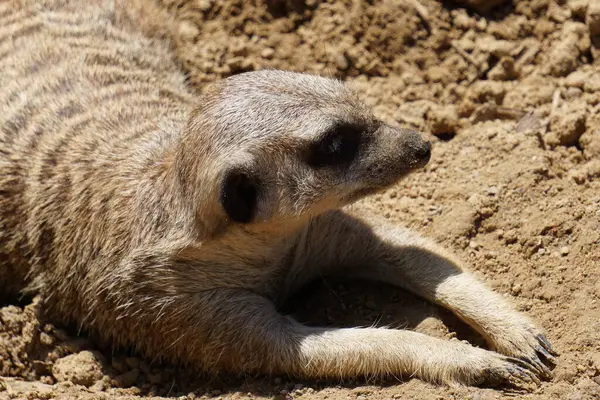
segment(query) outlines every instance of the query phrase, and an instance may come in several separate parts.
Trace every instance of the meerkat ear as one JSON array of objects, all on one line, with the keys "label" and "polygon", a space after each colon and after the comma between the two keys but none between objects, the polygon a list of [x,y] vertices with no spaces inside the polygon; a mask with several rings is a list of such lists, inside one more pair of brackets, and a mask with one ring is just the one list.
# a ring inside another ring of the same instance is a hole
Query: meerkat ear
[{"label": "meerkat ear", "polygon": [[230,219],[239,223],[248,223],[252,221],[255,215],[257,206],[257,185],[255,180],[249,177],[247,173],[237,170],[229,172],[226,176],[223,183],[221,191],[220,200],[222,207]]}]

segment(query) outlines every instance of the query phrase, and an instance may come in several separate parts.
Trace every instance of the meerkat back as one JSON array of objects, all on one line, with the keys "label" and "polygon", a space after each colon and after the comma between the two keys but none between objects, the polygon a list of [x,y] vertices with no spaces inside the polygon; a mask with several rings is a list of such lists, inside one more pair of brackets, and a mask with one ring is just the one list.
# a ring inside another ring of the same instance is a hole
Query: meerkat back
[{"label": "meerkat back", "polygon": [[[127,219],[124,215],[108,217],[108,210],[126,202],[128,186],[126,182],[147,158],[138,154],[141,142],[150,150],[169,135],[154,138],[153,133],[167,114],[170,125],[184,122],[189,100],[183,78],[165,44],[114,26],[115,9],[94,7],[93,2],[46,1],[8,1],[0,4],[0,161],[0,296],[14,295],[25,283],[27,277],[33,277],[52,264],[53,259],[78,251],[67,247],[78,241],[107,242],[107,238],[82,237],[77,227],[94,224],[98,233],[108,224],[115,226]],[[126,240],[113,232],[113,240]],[[78,273],[76,268],[62,277]],[[114,184],[124,183],[118,190]]]}]

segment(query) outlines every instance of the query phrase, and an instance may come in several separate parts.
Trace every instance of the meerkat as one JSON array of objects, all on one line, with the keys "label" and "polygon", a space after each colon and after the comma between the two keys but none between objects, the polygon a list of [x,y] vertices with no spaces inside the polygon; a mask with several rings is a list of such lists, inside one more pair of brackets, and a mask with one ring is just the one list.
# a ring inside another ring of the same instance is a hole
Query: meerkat
[{"label": "meerkat", "polygon": [[[289,375],[301,378],[339,378],[385,376],[414,376],[432,382],[455,384],[497,383],[528,387],[550,377],[556,354],[540,328],[472,276],[458,259],[423,237],[376,217],[357,214],[347,206],[369,194],[386,189],[429,161],[431,144],[415,131],[394,127],[376,118],[349,86],[335,79],[275,70],[242,73],[213,84],[201,94],[191,93],[167,45],[116,25],[113,8],[56,1],[11,1],[0,4],[0,281],[2,293],[39,293],[48,318],[76,324],[107,343],[136,349],[144,355],[193,366],[200,371]],[[321,275],[341,275],[391,283],[452,311],[486,339],[492,351],[456,341],[447,341],[411,331],[382,328],[327,328],[306,326],[279,312],[280,303],[305,283]]]}]

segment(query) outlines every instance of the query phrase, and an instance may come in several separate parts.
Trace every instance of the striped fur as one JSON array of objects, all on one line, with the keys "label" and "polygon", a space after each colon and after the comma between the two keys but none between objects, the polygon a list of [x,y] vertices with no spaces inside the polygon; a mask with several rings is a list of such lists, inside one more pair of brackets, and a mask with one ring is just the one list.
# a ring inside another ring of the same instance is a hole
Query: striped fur
[{"label": "striped fur", "polygon": [[[128,199],[137,188],[127,180],[144,173],[153,158],[139,150],[154,135],[160,135],[163,142],[186,121],[192,99],[184,84],[184,79],[165,43],[146,39],[135,33],[113,26],[114,9],[96,7],[88,2],[32,2],[7,1],[0,4],[0,142],[0,293],[13,294],[28,276],[34,276],[48,264],[54,264],[62,242],[77,242],[75,225],[102,229],[119,225],[109,210]],[[120,191],[114,188],[114,181],[120,181]]]}]

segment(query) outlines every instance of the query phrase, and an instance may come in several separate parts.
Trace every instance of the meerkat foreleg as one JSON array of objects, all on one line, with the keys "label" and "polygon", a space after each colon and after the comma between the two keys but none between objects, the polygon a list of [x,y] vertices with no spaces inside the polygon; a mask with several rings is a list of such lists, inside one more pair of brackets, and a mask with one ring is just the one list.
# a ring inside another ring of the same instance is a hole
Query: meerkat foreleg
[{"label": "meerkat foreleg", "polygon": [[304,326],[291,318],[278,313],[273,304],[266,298],[243,289],[215,289],[177,300],[168,306],[187,312],[177,314],[165,313],[165,318],[176,318],[165,325],[177,327],[172,331],[164,331],[160,338],[163,343],[149,343],[151,353],[160,352],[165,355],[197,362],[209,370],[227,370],[235,372],[251,372],[265,374],[284,374],[308,378],[343,378],[385,376],[414,376],[433,382],[477,384],[483,382],[507,383],[526,388],[540,381],[526,364],[494,352],[476,348],[459,342],[449,342],[411,331],[371,328],[334,329]]},{"label": "meerkat foreleg", "polygon": [[341,212],[335,212],[323,216],[313,221],[310,230],[303,239],[303,246],[310,248],[312,253],[317,255],[315,259],[303,261],[312,264],[316,264],[327,273],[341,273],[352,276],[382,281],[404,288],[450,310],[470,325],[485,338],[494,350],[505,355],[523,360],[530,364],[540,377],[551,377],[550,369],[544,364],[554,364],[556,354],[543,334],[528,318],[514,310],[504,298],[489,289],[463,268],[461,262],[437,245],[409,231],[392,225],[384,221],[361,221]]},{"label": "meerkat foreleg", "polygon": [[400,286],[450,310],[480,333],[495,350],[505,355],[524,359],[533,364],[542,377],[551,377],[551,371],[544,363],[555,364],[554,351],[543,333],[524,315],[516,311],[503,297],[489,289],[469,272],[465,271],[460,261],[437,245],[407,230],[389,226],[380,225],[374,228],[374,232],[381,242],[377,247],[378,261],[373,259],[371,264],[360,270],[359,275]]},{"label": "meerkat foreleg", "polygon": [[295,332],[298,339],[297,366],[299,374],[311,377],[324,377],[345,378],[357,376],[368,377],[380,376],[417,377],[431,382],[453,384],[479,384],[484,382],[499,384],[511,384],[518,387],[527,387],[532,384],[540,384],[538,379],[528,363],[490,351],[473,347],[458,341],[450,342],[411,331],[380,328],[349,328],[337,329],[315,328],[296,325]]}]

